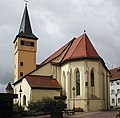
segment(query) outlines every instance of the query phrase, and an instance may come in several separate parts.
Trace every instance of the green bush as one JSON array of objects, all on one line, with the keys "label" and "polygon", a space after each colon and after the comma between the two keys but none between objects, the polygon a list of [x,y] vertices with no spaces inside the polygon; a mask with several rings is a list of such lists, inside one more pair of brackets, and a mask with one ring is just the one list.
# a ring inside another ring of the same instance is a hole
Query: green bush
[{"label": "green bush", "polygon": [[62,111],[68,106],[64,103],[66,102],[60,101],[56,101],[56,103],[55,110],[58,111]]},{"label": "green bush", "polygon": [[114,108],[119,110],[120,108],[120,106],[114,106],[116,107]]},{"label": "green bush", "polygon": [[42,97],[41,104],[41,110],[46,113],[49,114],[53,111],[54,112],[56,104],[56,101],[53,99],[48,97],[44,97],[43,99]]},{"label": "green bush", "polygon": [[56,115],[60,114],[62,116],[61,114],[64,109],[65,109],[67,105],[62,101],[56,101],[52,98],[48,97],[45,97],[41,99],[43,100],[39,101],[39,100],[35,102],[31,102],[28,106],[29,111],[30,110],[33,110],[37,112],[43,112],[47,114],[50,114],[53,118],[53,114],[57,114]]},{"label": "green bush", "polygon": [[30,102],[29,106],[28,104],[28,109],[31,111],[37,111],[35,112],[41,111],[41,103],[42,105],[41,101],[37,100],[39,101],[33,102],[35,101]]}]

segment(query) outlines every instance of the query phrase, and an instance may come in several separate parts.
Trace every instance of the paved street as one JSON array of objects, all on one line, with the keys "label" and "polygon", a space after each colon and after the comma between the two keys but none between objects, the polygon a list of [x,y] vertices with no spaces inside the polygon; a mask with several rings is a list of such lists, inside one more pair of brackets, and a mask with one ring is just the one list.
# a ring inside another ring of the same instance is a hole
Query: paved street
[{"label": "paved street", "polygon": [[[115,116],[117,112],[115,111],[108,111],[106,112],[90,112],[81,114],[77,114],[73,116],[69,116],[72,118],[115,118]],[[69,117],[68,116],[68,118],[69,118]]]},{"label": "paved street", "polygon": [[[115,111],[108,111],[104,112],[100,111],[98,112],[79,112],[74,114],[76,115],[72,115],[64,116],[64,118],[117,118],[115,117],[117,112]],[[23,117],[26,118],[50,118],[47,114],[46,116],[42,116],[32,117]]]}]

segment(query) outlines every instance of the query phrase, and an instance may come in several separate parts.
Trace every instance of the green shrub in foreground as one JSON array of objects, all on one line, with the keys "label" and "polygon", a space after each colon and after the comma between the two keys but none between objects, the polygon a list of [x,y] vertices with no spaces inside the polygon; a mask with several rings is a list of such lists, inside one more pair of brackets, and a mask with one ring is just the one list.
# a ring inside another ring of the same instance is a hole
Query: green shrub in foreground
[{"label": "green shrub in foreground", "polygon": [[37,112],[43,112],[47,114],[54,115],[52,114],[57,114],[58,112],[62,112],[66,107],[67,105],[62,101],[55,101],[53,98],[45,97],[41,99],[43,100],[39,101],[39,100],[35,102],[31,102],[28,106],[29,111],[30,110],[33,110]]}]

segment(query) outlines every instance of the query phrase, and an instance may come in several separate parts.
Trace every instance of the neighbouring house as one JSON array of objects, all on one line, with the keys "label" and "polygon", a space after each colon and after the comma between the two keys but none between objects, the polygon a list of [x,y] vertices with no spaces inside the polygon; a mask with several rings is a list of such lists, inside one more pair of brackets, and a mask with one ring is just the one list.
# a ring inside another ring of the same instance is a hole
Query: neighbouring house
[{"label": "neighbouring house", "polygon": [[8,118],[12,116],[13,114],[13,99],[17,99],[18,97],[18,95],[17,94],[7,93],[0,93],[0,118]]},{"label": "neighbouring house", "polygon": [[118,68],[114,68],[110,70],[111,74],[110,81],[110,105],[113,106],[120,106],[120,67],[116,67]]},{"label": "neighbouring house", "polygon": [[8,93],[13,94],[14,92],[13,88],[11,84],[12,83],[8,83],[7,87],[6,88],[6,93]]},{"label": "neighbouring house", "polygon": [[[109,91],[109,75],[110,73],[103,60],[97,52],[86,33],[83,34],[77,38],[74,38],[50,56],[40,64],[36,66],[36,62],[37,42],[38,38],[33,34],[30,21],[27,6],[26,4],[25,7],[20,27],[18,34],[13,42],[15,47],[14,50],[14,55],[15,59],[14,66],[14,93],[18,95],[18,100],[15,100],[15,104],[16,103],[22,104],[22,106],[27,106],[31,101],[35,101],[47,96],[52,97],[57,97],[66,96],[66,101],[68,109],[76,108],[80,107],[84,109],[84,111],[91,111],[106,110],[110,108]],[[40,56],[41,55],[46,52],[41,52]]]}]

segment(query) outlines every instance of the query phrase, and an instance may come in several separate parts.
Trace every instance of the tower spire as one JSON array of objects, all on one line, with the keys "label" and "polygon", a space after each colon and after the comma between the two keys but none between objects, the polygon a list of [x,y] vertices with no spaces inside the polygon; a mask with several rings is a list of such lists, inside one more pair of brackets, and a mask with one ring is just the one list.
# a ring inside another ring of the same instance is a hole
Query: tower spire
[{"label": "tower spire", "polygon": [[25,7],[22,19],[19,31],[19,34],[32,35],[32,30],[30,21],[27,7],[27,3],[25,6]]},{"label": "tower spire", "polygon": [[29,0],[23,0],[25,1],[25,5],[24,12],[22,18],[22,19],[19,30],[18,34],[15,39],[13,43],[15,43],[17,38],[18,37],[29,38],[37,40],[38,38],[32,33],[32,29],[29,16],[28,11],[27,5],[28,1]]}]

